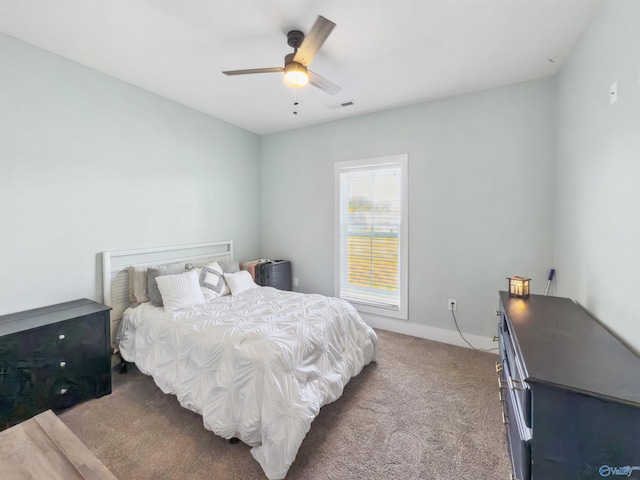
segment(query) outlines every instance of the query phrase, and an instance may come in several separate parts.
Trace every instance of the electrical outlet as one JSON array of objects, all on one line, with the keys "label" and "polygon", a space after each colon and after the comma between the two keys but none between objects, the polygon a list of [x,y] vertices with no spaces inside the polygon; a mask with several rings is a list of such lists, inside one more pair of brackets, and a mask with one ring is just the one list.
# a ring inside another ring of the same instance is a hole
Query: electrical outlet
[{"label": "electrical outlet", "polygon": [[299,285],[299,281],[298,277],[293,277],[293,286],[298,287]]},{"label": "electrical outlet", "polygon": [[457,311],[457,300],[455,299],[448,299],[448,310],[451,311]]}]

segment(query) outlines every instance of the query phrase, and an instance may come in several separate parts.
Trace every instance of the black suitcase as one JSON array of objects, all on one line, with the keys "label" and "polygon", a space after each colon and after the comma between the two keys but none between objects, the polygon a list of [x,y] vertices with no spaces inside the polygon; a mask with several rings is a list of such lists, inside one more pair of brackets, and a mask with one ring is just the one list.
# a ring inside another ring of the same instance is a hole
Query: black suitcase
[{"label": "black suitcase", "polygon": [[292,291],[292,284],[291,265],[290,261],[282,260],[277,260],[275,261],[270,261],[257,264],[255,268],[255,282],[261,286],[268,286],[283,290]]}]

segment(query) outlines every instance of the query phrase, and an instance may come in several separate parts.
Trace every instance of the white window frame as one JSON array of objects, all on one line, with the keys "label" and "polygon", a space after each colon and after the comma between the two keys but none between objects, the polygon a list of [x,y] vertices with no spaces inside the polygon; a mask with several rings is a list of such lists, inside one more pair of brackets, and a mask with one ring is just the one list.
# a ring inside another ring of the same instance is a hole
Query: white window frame
[{"label": "white window frame", "polygon": [[341,288],[341,253],[340,249],[341,235],[341,191],[340,178],[342,173],[349,169],[361,168],[366,166],[379,167],[384,165],[395,164],[400,165],[401,179],[401,210],[399,252],[398,262],[399,270],[400,308],[373,305],[351,299],[347,299],[360,312],[369,313],[381,316],[406,320],[408,316],[408,210],[408,154],[402,154],[389,156],[337,162],[335,162],[335,181],[334,185],[335,203],[335,267],[334,286],[335,296],[340,298]]}]

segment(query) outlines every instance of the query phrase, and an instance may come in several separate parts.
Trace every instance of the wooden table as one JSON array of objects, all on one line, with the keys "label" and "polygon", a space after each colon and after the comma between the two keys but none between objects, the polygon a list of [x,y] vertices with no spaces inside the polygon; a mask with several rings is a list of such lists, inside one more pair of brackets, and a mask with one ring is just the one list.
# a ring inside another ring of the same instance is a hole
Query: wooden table
[{"label": "wooden table", "polygon": [[92,452],[73,434],[50,409],[0,433],[0,470],[3,479],[8,480],[38,479],[63,480],[117,480]]}]

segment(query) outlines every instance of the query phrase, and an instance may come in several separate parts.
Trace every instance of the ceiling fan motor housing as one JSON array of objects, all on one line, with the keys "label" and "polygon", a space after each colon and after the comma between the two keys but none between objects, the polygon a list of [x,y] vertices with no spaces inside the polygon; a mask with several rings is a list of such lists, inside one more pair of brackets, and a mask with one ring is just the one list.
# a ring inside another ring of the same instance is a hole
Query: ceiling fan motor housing
[{"label": "ceiling fan motor housing", "polygon": [[292,63],[295,55],[294,53],[291,53],[286,55],[284,60],[284,64],[285,68],[288,64]]}]

